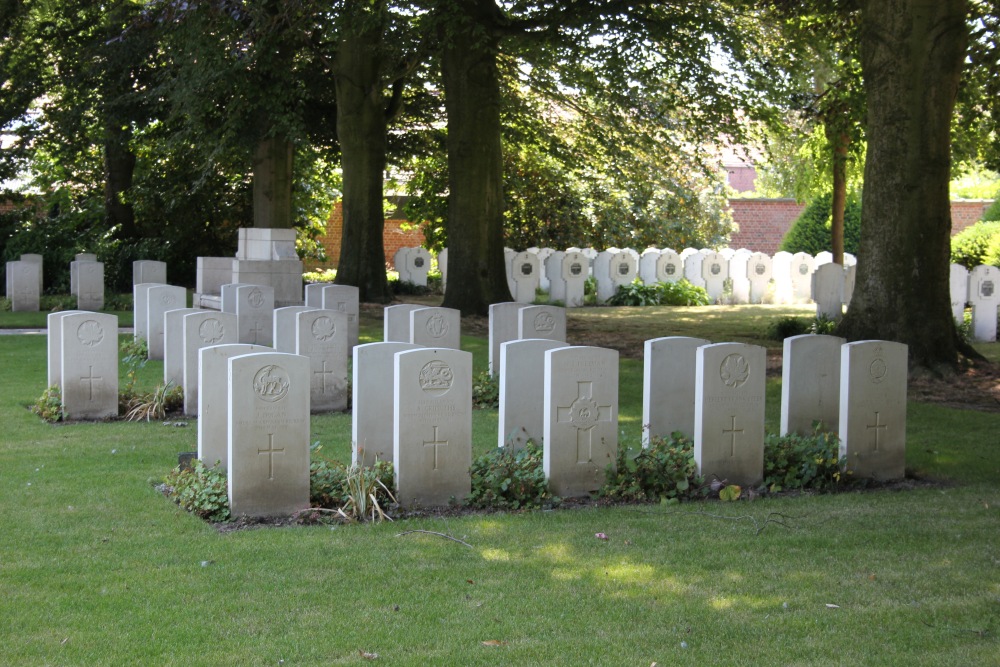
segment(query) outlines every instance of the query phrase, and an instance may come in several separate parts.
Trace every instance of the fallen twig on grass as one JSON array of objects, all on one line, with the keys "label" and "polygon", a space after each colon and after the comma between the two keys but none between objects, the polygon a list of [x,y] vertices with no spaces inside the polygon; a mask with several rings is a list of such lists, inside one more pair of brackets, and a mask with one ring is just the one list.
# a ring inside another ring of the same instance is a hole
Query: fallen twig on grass
[{"label": "fallen twig on grass", "polygon": [[426,530],[410,530],[397,534],[396,537],[398,537],[415,533],[420,533],[434,535],[459,543],[470,548],[474,548],[473,546],[464,541],[444,533]]}]

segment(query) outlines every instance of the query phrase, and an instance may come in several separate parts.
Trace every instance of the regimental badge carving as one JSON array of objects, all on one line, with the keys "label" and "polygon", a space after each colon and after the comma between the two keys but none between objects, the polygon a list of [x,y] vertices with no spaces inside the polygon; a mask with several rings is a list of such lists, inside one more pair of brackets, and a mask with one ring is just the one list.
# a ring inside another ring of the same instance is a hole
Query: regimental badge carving
[{"label": "regimental badge carving", "polygon": [[451,368],[443,361],[436,360],[426,363],[420,371],[418,378],[419,385],[424,392],[432,395],[439,396],[447,392],[452,386],[454,379],[454,374]]},{"label": "regimental badge carving", "polygon": [[100,324],[94,320],[86,320],[80,324],[77,330],[77,337],[80,343],[86,347],[93,347],[101,343],[104,338],[104,331]]},{"label": "regimental badge carving", "polygon": [[871,381],[875,384],[881,383],[885,378],[887,374],[887,365],[882,357],[883,353],[881,346],[877,346],[873,352],[875,357],[869,367],[869,374]]},{"label": "regimental badge carving", "polygon": [[423,268],[425,263],[425,261],[423,257],[419,256],[415,258],[413,263],[416,268]]},{"label": "regimental badge carving", "polygon": [[446,317],[441,314],[434,314],[429,317],[425,325],[428,333],[435,338],[440,338],[446,335],[450,329]]},{"label": "regimental badge carving", "polygon": [[202,321],[198,332],[199,336],[204,343],[211,345],[216,343],[224,337],[225,333],[225,329],[223,324],[217,319],[213,318]]},{"label": "regimental badge carving", "polygon": [[807,264],[803,263],[799,265],[799,271],[800,275],[807,275],[809,272],[809,268]]},{"label": "regimental badge carving", "polygon": [[756,264],[754,270],[757,276],[763,276],[766,271],[766,266],[762,263]]},{"label": "regimental badge carving", "polygon": [[522,275],[528,276],[532,275],[533,271],[533,265],[529,262],[524,262],[521,266],[521,271]]},{"label": "regimental badge carving", "polygon": [[984,298],[988,298],[993,296],[995,290],[995,286],[993,280],[985,280],[980,283],[980,296]]},{"label": "regimental badge carving", "polygon": [[665,265],[665,274],[673,276],[676,272],[676,268],[675,264],[671,263]]},{"label": "regimental badge carving", "polygon": [[542,311],[537,314],[534,319],[534,327],[536,331],[544,333],[550,333],[555,329],[556,323],[555,317],[549,311]]},{"label": "regimental badge carving", "polygon": [[716,276],[720,274],[721,272],[721,265],[717,263],[713,263],[710,267],[710,270],[711,274]]},{"label": "regimental badge carving", "polygon": [[175,299],[174,294],[168,292],[161,295],[160,299],[161,303],[165,306],[169,306],[175,304]]},{"label": "regimental badge carving", "polygon": [[336,332],[336,326],[334,321],[328,317],[324,316],[316,319],[311,326],[312,333],[315,339],[324,342],[329,340],[335,336]]},{"label": "regimental badge carving", "polygon": [[745,384],[749,377],[749,364],[742,355],[733,353],[727,356],[723,361],[720,367],[720,378],[726,387],[733,388],[737,388]]},{"label": "regimental badge carving", "polygon": [[582,271],[582,265],[579,263],[573,263],[570,267],[570,273],[575,276],[581,275]]},{"label": "regimental badge carving", "polygon": [[254,287],[248,295],[248,301],[249,305],[255,308],[260,308],[264,303],[264,297],[263,293],[261,289]]},{"label": "regimental badge carving", "polygon": [[626,262],[621,262],[618,266],[618,273],[621,275],[628,275],[630,268],[629,264]]},{"label": "regimental badge carving", "polygon": [[268,365],[258,370],[253,379],[253,390],[261,400],[274,403],[281,400],[287,395],[290,385],[290,379],[287,372],[278,365]]}]

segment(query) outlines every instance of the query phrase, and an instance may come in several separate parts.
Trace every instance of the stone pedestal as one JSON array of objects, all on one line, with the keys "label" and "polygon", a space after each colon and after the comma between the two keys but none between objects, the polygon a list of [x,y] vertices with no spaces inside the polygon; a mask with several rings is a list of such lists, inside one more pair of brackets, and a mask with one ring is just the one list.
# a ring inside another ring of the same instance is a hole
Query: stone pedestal
[{"label": "stone pedestal", "polygon": [[194,303],[200,307],[219,308],[217,297],[223,284],[240,283],[272,286],[274,290],[276,307],[303,305],[302,263],[295,252],[295,229],[275,229],[241,228],[239,232],[239,243],[236,258],[198,258],[197,287]]}]

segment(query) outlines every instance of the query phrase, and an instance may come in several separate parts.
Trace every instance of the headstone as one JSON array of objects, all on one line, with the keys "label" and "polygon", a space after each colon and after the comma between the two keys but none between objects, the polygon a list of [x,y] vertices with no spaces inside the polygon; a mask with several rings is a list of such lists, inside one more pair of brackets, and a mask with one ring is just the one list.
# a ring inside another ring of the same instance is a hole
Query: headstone
[{"label": "headstone", "polygon": [[95,311],[103,309],[105,297],[104,274],[104,263],[92,261],[78,263],[77,274],[77,303],[79,309]]},{"label": "headstone", "polygon": [[145,283],[156,283],[167,284],[167,265],[165,262],[153,260],[138,260],[133,262],[133,285]]},{"label": "headstone", "polygon": [[614,293],[614,288],[612,282],[612,276],[611,261],[613,254],[610,249],[599,252],[593,259],[592,268],[592,274],[596,282],[596,298],[598,304],[606,303]]},{"label": "headstone", "polygon": [[472,430],[471,423],[472,353],[449,349],[417,349],[395,353],[394,361],[394,382],[393,445],[395,466],[396,498],[402,506],[422,505],[427,506],[446,505],[453,498],[460,503],[471,491],[470,475]]},{"label": "headstone", "polygon": [[359,341],[359,322],[360,310],[359,287],[347,285],[327,285],[322,293],[322,308],[342,312],[347,316],[348,324],[348,351],[352,350]]},{"label": "headstone", "polygon": [[459,310],[455,309],[438,307],[416,309],[410,312],[410,343],[436,348],[460,349],[461,341],[461,315]]},{"label": "headstone", "polygon": [[817,268],[822,265],[834,262],[833,261],[833,254],[829,251],[821,251],[815,255],[814,261]]},{"label": "headstone", "polygon": [[61,320],[63,316],[84,311],[69,310],[51,313],[47,315],[47,387],[61,387],[62,351],[62,329]]},{"label": "headstone", "polygon": [[438,269],[441,275],[441,286],[443,291],[446,290],[447,284],[448,253],[448,249],[444,248],[439,252],[437,257]]},{"label": "headstone", "polygon": [[299,306],[286,306],[273,310],[273,347],[275,351],[293,354],[297,354],[297,318],[299,313],[306,311],[319,309],[319,307]]},{"label": "headstone", "polygon": [[614,465],[618,442],[618,351],[603,348],[576,346],[558,348],[545,352],[544,380],[543,467],[552,494],[562,497],[586,496],[602,487],[608,465]]},{"label": "headstone", "polygon": [[79,293],[78,280],[79,276],[78,272],[81,263],[88,262],[97,262],[97,255],[93,253],[78,253],[70,263],[70,294],[78,297]]},{"label": "headstone", "polygon": [[237,356],[229,360],[228,486],[230,510],[233,516],[284,516],[310,507],[310,437],[308,360],[295,355],[272,352]]},{"label": "headstone", "polygon": [[737,304],[745,304],[750,302],[750,283],[747,273],[748,263],[752,253],[749,251],[741,249],[733,253],[729,260],[729,277],[732,303]]},{"label": "headstone", "polygon": [[518,313],[525,305],[513,302],[503,302],[490,305],[488,313],[489,337],[488,342],[489,346],[488,365],[491,374],[496,375],[500,369],[499,361],[501,345],[506,342],[519,339],[519,320]]},{"label": "headstone", "polygon": [[597,297],[598,303],[607,303],[620,287],[629,285],[637,276],[637,262],[631,253],[623,250],[606,255],[602,254],[595,261],[594,274],[597,280]]},{"label": "headstone", "polygon": [[190,308],[178,308],[164,312],[163,381],[164,385],[169,383],[177,387],[183,387],[184,361],[185,357],[183,317],[188,314],[198,312],[200,309]]},{"label": "headstone", "polygon": [[237,289],[249,283],[230,283],[220,286],[220,302],[222,311],[236,314],[237,310],[238,293]]},{"label": "headstone", "polygon": [[845,252],[843,255],[843,264],[845,267],[854,266],[856,265],[857,261],[856,257],[853,254]]},{"label": "headstone", "polygon": [[390,417],[394,409],[394,355],[398,352],[419,349],[420,346],[404,342],[378,342],[357,345],[353,351],[352,380],[352,465],[373,466],[376,460],[393,462],[393,421]]},{"label": "headstone", "polygon": [[513,278],[513,260],[517,253],[513,250],[509,248],[505,248],[504,252],[505,272],[507,282],[509,291],[513,295],[516,289]]},{"label": "headstone", "polygon": [[[200,383],[199,378],[199,353],[202,348],[219,345],[237,344],[237,320],[235,314],[209,310],[198,310],[184,315],[182,319],[183,354],[183,369],[181,382],[184,394],[184,414],[192,416],[198,415]],[[218,373],[225,375],[224,370],[220,368]],[[224,448],[224,437],[219,445]]]},{"label": "headstone", "polygon": [[656,274],[657,282],[670,283],[677,282],[684,277],[683,262],[679,254],[670,249],[665,249],[660,251],[656,264]]},{"label": "headstone", "polygon": [[543,442],[544,356],[546,351],[566,346],[558,340],[533,339],[507,341],[501,345],[500,364],[498,446],[511,445],[515,450],[523,448],[529,440],[540,446]]},{"label": "headstone", "polygon": [[44,259],[41,254],[31,253],[25,253],[20,255],[20,261],[34,263],[38,265],[38,289],[40,295],[44,292]]},{"label": "headstone", "polygon": [[997,340],[997,311],[1000,304],[1000,271],[997,267],[986,265],[976,266],[970,273],[969,280],[969,299],[972,305],[973,336],[974,340],[982,342],[991,342]]},{"label": "headstone", "polygon": [[706,287],[702,272],[702,264],[705,253],[701,251],[695,251],[684,257],[684,276],[692,285],[705,288]]},{"label": "headstone", "polygon": [[[229,394],[228,364],[230,358],[248,354],[274,351],[265,346],[245,344],[221,344],[204,347],[198,350],[197,430],[198,442],[198,457],[206,466],[211,467],[218,462],[222,470],[228,470],[228,452]],[[226,313],[225,317],[234,318],[236,314]]]},{"label": "headstone", "polygon": [[585,298],[585,283],[590,274],[589,264],[586,256],[581,252],[573,252],[567,251],[563,259],[562,276],[566,284],[565,307],[570,308],[583,306]]},{"label": "headstone", "polygon": [[548,282],[549,302],[557,302],[566,303],[566,282],[564,278],[562,269],[564,260],[566,253],[563,251],[555,251],[546,258],[544,265],[544,272]]},{"label": "headstone", "polygon": [[150,288],[160,285],[162,283],[142,283],[133,286],[133,308],[134,340],[143,340],[148,341],[148,292]]},{"label": "headstone", "polygon": [[11,304],[11,312],[38,312],[40,308],[39,273],[40,265],[34,262],[18,261],[7,262],[7,287]]},{"label": "headstone", "polygon": [[349,325],[347,314],[337,310],[313,310],[299,312],[296,317],[296,353],[309,359],[311,410],[315,413],[347,410],[348,402],[348,361]]},{"label": "headstone", "polygon": [[659,282],[657,274],[657,265],[660,255],[660,251],[658,248],[648,247],[641,253],[639,261],[639,277],[645,285],[651,285]]},{"label": "headstone", "polygon": [[899,343],[875,340],[847,343],[841,349],[840,407],[839,420],[840,456],[846,458],[846,468],[857,478],[872,478],[880,480],[900,479],[904,476],[905,466],[907,371],[907,346]]},{"label": "headstone", "polygon": [[535,253],[539,262],[539,288],[547,293],[551,291],[551,287],[547,272],[546,263],[547,259],[556,251],[554,249],[546,247],[540,249]]},{"label": "headstone", "polygon": [[811,298],[816,304],[817,316],[839,321],[843,316],[845,270],[841,265],[830,262],[818,266],[812,274]]},{"label": "headstone", "polygon": [[969,300],[969,271],[962,265],[954,263],[950,265],[950,292],[953,317],[957,323],[963,324],[966,305]]},{"label": "headstone", "polygon": [[416,247],[411,249],[407,256],[410,280],[414,285],[427,287],[428,275],[431,265],[431,257],[430,253],[426,248],[420,247]]},{"label": "headstone", "polygon": [[566,309],[556,306],[541,305],[543,306],[527,306],[519,310],[517,314],[518,320],[518,339],[547,339],[562,342],[566,342]]},{"label": "headstone", "polygon": [[746,274],[749,285],[749,303],[756,304],[763,303],[767,297],[772,276],[772,259],[764,253],[754,253],[747,259]]},{"label": "headstone", "polygon": [[782,435],[790,433],[808,435],[813,432],[815,423],[819,423],[826,430],[834,430],[839,421],[840,377],[840,349],[846,340],[836,336],[805,334],[786,338],[783,345],[782,383],[780,429]]},{"label": "headstone", "polygon": [[304,289],[305,299],[304,305],[313,308],[322,308],[322,295],[323,289],[327,287],[330,283],[320,282],[322,283],[311,283],[306,285]]},{"label": "headstone", "polygon": [[410,313],[414,310],[425,307],[419,304],[399,304],[385,307],[383,311],[383,338],[384,342],[409,342],[410,338]]},{"label": "headstone", "polygon": [[395,252],[393,258],[393,265],[399,277],[399,283],[412,283],[413,279],[410,273],[410,268],[408,256],[412,248],[402,247]]},{"label": "headstone", "polygon": [[702,259],[701,270],[703,283],[712,303],[717,303],[723,296],[726,281],[729,275],[729,262],[723,255],[717,252],[707,252]]},{"label": "headstone", "polygon": [[522,252],[515,255],[512,262],[512,277],[514,285],[513,297],[517,303],[531,303],[535,300],[536,290],[540,283],[540,263],[536,254],[526,252]]},{"label": "headstone", "polygon": [[273,345],[273,313],[275,304],[273,287],[263,285],[250,285],[242,284],[235,288],[236,296],[236,312],[238,324],[238,342],[270,346]]},{"label": "headstone", "polygon": [[101,419],[118,416],[118,319],[114,315],[90,312],[76,312],[62,316],[59,321],[61,325],[61,396],[63,404],[63,414],[66,419]]},{"label": "headstone", "polygon": [[700,346],[711,344],[707,339],[673,336],[646,340],[644,346],[642,437],[643,446],[647,447],[652,439],[659,437],[666,438],[676,431],[690,438],[694,437],[696,352]]},{"label": "headstone", "polygon": [[696,387],[694,453],[698,473],[705,476],[706,480],[717,479],[744,486],[757,486],[763,478],[765,386],[766,376],[766,350],[762,347],[737,343],[718,343],[698,348],[696,359]]},{"label": "headstone", "polygon": [[154,285],[147,290],[147,308],[146,312],[148,355],[148,360],[164,360],[165,346],[164,315],[167,311],[186,307],[186,291],[183,287],[167,285]]},{"label": "headstone", "polygon": [[815,267],[815,263],[813,257],[807,253],[802,252],[793,254],[790,261],[791,298],[793,303],[808,303],[811,297],[812,282],[811,277]]},{"label": "headstone", "polygon": [[844,293],[845,305],[849,307],[851,302],[855,285],[857,267],[856,264],[845,265],[845,280]]}]

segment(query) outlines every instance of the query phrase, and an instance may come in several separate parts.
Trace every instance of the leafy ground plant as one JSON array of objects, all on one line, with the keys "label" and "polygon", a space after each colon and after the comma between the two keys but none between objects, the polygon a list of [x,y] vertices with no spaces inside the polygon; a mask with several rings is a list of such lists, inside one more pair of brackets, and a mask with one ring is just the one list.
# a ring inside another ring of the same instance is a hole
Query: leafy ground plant
[{"label": "leafy ground plant", "polygon": [[226,472],[216,464],[210,468],[199,460],[195,460],[191,467],[177,466],[165,478],[165,489],[166,495],[187,511],[191,512],[210,522],[224,522],[230,518]]},{"label": "leafy ground plant", "polygon": [[613,499],[648,502],[655,501],[675,501],[706,496],[707,492],[703,477],[697,475],[693,452],[693,442],[681,433],[675,432],[668,438],[653,437],[648,448],[644,448],[633,458],[629,459],[627,447],[619,445],[615,466],[608,466],[605,478],[605,483],[600,492],[601,496]]},{"label": "leafy ground plant", "polygon": [[817,427],[811,435],[788,434],[783,436],[772,434],[765,435],[764,452],[764,485],[768,491],[811,489],[821,491],[832,491],[844,487],[849,480],[849,473],[843,472],[846,461],[839,456],[839,440],[836,434],[824,431]]},{"label": "leafy ground plant", "polygon": [[472,403],[474,408],[483,409],[495,409],[499,407],[499,381],[498,376],[490,374],[488,370],[484,370],[474,376],[472,388]]},{"label": "leafy ground plant", "polygon": [[131,392],[131,396],[127,398],[124,412],[126,421],[144,421],[162,420],[170,413],[180,409],[183,404],[183,390],[171,382],[159,385],[149,394]]},{"label": "leafy ground plant", "polygon": [[61,399],[61,391],[59,386],[53,385],[45,389],[43,393],[32,407],[32,411],[45,421],[52,423],[60,421],[63,416],[63,407]]},{"label": "leafy ground plant", "polygon": [[547,481],[544,474],[541,448],[530,441],[524,447],[515,450],[511,445],[499,448],[475,459],[470,470],[472,478],[471,492],[466,502],[473,507],[504,509],[519,509],[557,506],[561,500],[549,492]]}]

